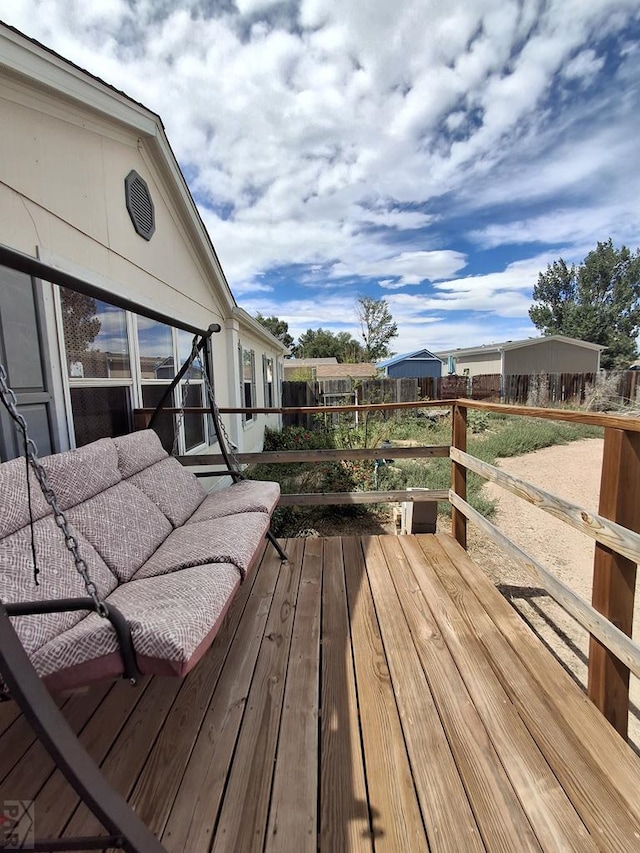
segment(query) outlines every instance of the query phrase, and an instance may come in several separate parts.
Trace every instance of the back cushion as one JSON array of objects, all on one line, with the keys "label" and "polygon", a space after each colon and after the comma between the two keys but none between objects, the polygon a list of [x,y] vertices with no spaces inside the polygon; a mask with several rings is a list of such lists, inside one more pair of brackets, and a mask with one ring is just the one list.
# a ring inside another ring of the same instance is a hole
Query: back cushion
[{"label": "back cushion", "polygon": [[207,493],[196,476],[185,468],[176,458],[168,457],[132,476],[128,481],[140,489],[167,517],[174,527],[180,526],[189,518],[205,499]]},{"label": "back cushion", "polygon": [[154,503],[130,482],[121,482],[70,510],[67,514],[69,519],[90,542],[121,581],[127,581],[150,556],[171,532],[171,524]]},{"label": "back cushion", "polygon": [[118,457],[114,442],[109,438],[104,438],[74,450],[49,456],[42,459],[50,485],[57,497],[59,506],[65,510],[89,499],[119,482],[122,478],[118,466]]},{"label": "back cushion", "polygon": [[114,443],[116,447],[118,456],[118,465],[123,479],[125,479],[160,461],[168,456],[154,430],[147,429],[114,439]]},{"label": "back cushion", "polygon": [[[27,489],[26,462],[24,456],[4,463],[0,464],[0,537],[8,536],[28,524],[30,519]],[[44,498],[39,484],[32,469],[29,469],[29,479],[31,495],[32,516],[33,520],[41,519],[52,511]]]},{"label": "back cushion", "polygon": [[[76,569],[72,556],[66,548],[63,535],[55,523],[53,517],[49,516],[35,522],[34,529],[37,565],[40,569],[37,587],[35,583],[31,546],[31,532],[28,526],[0,540],[0,599],[6,602],[34,601],[72,597],[85,597],[87,593],[83,582]],[[27,652],[31,654],[55,636],[78,622],[87,615],[86,610],[68,613],[31,616],[12,617],[12,622]],[[116,588],[117,580],[91,545],[74,529],[78,544],[79,553],[86,562],[91,579],[95,582],[101,598]]]}]

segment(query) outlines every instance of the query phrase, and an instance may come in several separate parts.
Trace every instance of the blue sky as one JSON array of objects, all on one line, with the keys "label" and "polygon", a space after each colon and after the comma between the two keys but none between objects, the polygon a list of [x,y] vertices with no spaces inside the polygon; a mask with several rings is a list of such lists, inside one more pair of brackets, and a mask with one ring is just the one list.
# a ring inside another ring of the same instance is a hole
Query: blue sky
[{"label": "blue sky", "polygon": [[0,17],[158,112],[210,233],[235,296],[242,308],[287,320],[294,336],[317,326],[358,335],[355,302],[360,293],[387,300],[400,331],[395,351],[457,347],[536,335],[527,314],[538,273],[557,257],[579,262],[599,239],[640,246],[640,0],[260,0],[4,0]]}]

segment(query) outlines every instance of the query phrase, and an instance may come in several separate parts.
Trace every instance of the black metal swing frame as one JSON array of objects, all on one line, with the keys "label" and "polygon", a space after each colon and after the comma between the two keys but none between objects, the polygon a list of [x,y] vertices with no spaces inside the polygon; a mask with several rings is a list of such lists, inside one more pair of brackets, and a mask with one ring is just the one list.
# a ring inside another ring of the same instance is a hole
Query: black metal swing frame
[{"label": "black metal swing frame", "polygon": [[[110,834],[86,837],[35,840],[26,843],[0,840],[0,851],[22,850],[47,851],[99,850],[118,848],[130,853],[166,853],[165,849],[120,795],[107,782],[97,765],[85,750],[36,672],[10,620],[10,616],[80,610],[95,610],[95,603],[91,597],[7,604],[0,600],[0,677],[50,756],[81,799]],[[175,320],[152,310],[146,310],[131,301],[106,293],[78,278],[0,244],[0,264],[30,275],[99,299],[106,298],[113,304],[165,323],[175,324]],[[125,618],[116,608],[109,606],[105,611],[116,632],[124,665],[124,677],[135,683],[139,674],[136,664],[129,626]],[[235,482],[244,479],[242,473],[234,468],[224,438],[215,404],[212,400],[210,410],[219,447],[229,473]],[[209,363],[209,344],[212,333],[220,331],[220,326],[214,323],[206,331],[184,324],[182,328],[200,336],[196,351],[204,351],[203,366]],[[183,366],[167,389],[152,418],[156,416],[191,365],[192,356]],[[288,557],[269,529],[267,537],[284,561]]]}]

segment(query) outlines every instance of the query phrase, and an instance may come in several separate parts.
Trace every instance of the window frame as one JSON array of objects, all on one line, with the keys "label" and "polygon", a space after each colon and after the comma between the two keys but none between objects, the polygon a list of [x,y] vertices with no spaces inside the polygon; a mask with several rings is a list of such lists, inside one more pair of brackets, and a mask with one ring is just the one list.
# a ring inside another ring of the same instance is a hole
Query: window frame
[{"label": "window frame", "polygon": [[[148,385],[165,386],[171,383],[171,379],[143,379],[140,360],[138,317],[143,316],[122,308],[125,316],[125,333],[128,346],[130,369],[130,376],[114,378],[102,377],[71,377],[69,373],[62,307],[62,287],[53,284],[53,301],[62,379],[62,385],[69,446],[74,449],[77,445],[75,423],[71,395],[72,388],[111,387],[121,387],[128,388],[130,410],[127,414],[129,422],[133,423],[133,409],[143,408],[143,386]],[[202,433],[204,440],[187,451],[184,421],[179,424],[177,452],[183,455],[196,454],[208,449],[217,443],[211,433],[207,414],[202,414]],[[178,339],[179,327],[165,324],[171,331],[174,374],[179,370]],[[187,381],[182,380],[173,393],[173,404],[177,409],[181,406],[183,389]],[[205,379],[192,380],[188,384],[201,386],[201,399],[206,407]],[[111,305],[106,299],[96,300]]]},{"label": "window frame", "polygon": [[[255,408],[257,404],[256,373],[255,364],[255,350],[243,346],[242,342],[238,342],[240,376],[240,396],[242,408]],[[255,413],[247,412],[242,412],[242,418],[243,426],[246,427],[256,422],[257,418]],[[249,379],[245,379],[245,357],[248,357],[250,374]],[[250,405],[247,406],[247,385],[249,390]]]}]

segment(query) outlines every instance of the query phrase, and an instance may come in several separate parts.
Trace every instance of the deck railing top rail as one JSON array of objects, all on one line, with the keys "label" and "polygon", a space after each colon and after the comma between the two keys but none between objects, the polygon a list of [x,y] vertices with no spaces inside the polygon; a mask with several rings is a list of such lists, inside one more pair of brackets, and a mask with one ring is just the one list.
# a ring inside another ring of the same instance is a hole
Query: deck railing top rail
[{"label": "deck railing top rail", "polygon": [[[355,405],[296,407],[229,407],[219,406],[219,413],[224,414],[329,414],[356,412],[396,411],[435,408],[451,408],[457,406],[463,408],[490,411],[503,414],[570,422],[625,430],[631,432],[640,432],[640,418],[614,414],[593,413],[569,409],[530,407],[480,401],[461,398],[453,400],[424,400],[396,403],[384,403]],[[173,408],[167,407],[162,411],[169,414],[205,414],[209,412],[209,408],[197,407]],[[151,408],[139,408],[134,412],[142,417],[151,415],[155,410]]]}]

